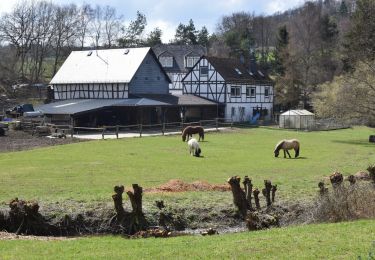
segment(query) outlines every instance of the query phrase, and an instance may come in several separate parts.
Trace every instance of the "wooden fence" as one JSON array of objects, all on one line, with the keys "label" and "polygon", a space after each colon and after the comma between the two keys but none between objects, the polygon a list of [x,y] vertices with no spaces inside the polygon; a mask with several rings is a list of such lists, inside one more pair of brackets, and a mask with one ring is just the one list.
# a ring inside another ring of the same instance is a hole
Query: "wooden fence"
[{"label": "wooden fence", "polygon": [[202,120],[194,122],[176,122],[157,124],[146,124],[124,125],[107,126],[97,127],[73,127],[69,125],[56,125],[48,124],[53,129],[57,129],[56,131],[62,132],[66,134],[70,134],[72,138],[75,134],[86,133],[101,133],[103,140],[106,135],[115,135],[118,139],[120,133],[134,133],[139,135],[140,138],[144,133],[153,134],[160,134],[165,135],[166,133],[182,131],[186,126],[193,125],[199,125],[205,128],[216,128],[217,131],[221,127],[233,127],[233,121],[221,118],[217,118],[213,120]]}]

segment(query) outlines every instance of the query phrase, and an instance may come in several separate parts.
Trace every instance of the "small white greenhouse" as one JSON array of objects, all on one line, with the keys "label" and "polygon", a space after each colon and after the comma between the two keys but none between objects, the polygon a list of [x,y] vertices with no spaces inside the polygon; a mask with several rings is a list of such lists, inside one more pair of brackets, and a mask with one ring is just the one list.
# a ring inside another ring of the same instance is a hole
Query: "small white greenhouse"
[{"label": "small white greenhouse", "polygon": [[290,110],[281,114],[279,120],[279,127],[282,128],[304,129],[310,129],[314,127],[315,125],[315,115],[312,113],[306,110]]}]

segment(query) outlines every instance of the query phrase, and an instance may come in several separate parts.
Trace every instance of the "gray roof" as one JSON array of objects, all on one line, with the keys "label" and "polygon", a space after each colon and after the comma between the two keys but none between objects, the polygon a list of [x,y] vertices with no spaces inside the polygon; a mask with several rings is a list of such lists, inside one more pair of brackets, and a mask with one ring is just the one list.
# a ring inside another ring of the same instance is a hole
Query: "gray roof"
[{"label": "gray roof", "polygon": [[143,106],[141,107],[150,106],[179,106],[183,105],[190,106],[200,105],[198,106],[212,105],[216,105],[216,103],[193,95],[166,95],[150,94],[148,95],[141,95],[133,98],[125,99],[72,99],[45,104],[35,108],[35,111],[40,111],[44,114],[55,114],[74,115],[86,112],[100,110],[109,107],[132,107]]},{"label": "gray roof", "polygon": [[146,106],[168,106],[169,104],[154,100],[143,98],[136,98],[132,99],[72,99],[51,103],[40,106],[34,109],[40,111],[46,114],[64,114],[73,115],[85,112],[99,110],[108,107],[123,107]]},{"label": "gray roof", "polygon": [[173,106],[197,106],[216,105],[217,103],[194,95],[188,94],[179,95],[175,95],[167,94],[169,95],[155,94],[143,94],[141,95],[137,95],[138,97],[142,97],[148,99],[156,100],[162,102],[167,103]]},{"label": "gray roof", "polygon": [[[209,62],[222,77],[228,82],[257,82],[272,83],[271,79],[264,73],[259,70],[256,70],[250,73],[247,68],[239,60],[230,58],[208,57],[202,57],[207,59]],[[239,71],[240,73],[236,72]]]},{"label": "gray roof", "polygon": [[159,58],[159,56],[164,54],[173,55],[174,59],[173,67],[169,68],[164,68],[166,72],[179,72],[184,73],[188,72],[190,68],[185,68],[185,63],[184,61],[186,56],[197,55],[195,56],[200,57],[206,54],[207,54],[207,49],[204,47],[200,45],[183,45],[163,44],[162,44],[152,47],[152,49],[157,57]]}]

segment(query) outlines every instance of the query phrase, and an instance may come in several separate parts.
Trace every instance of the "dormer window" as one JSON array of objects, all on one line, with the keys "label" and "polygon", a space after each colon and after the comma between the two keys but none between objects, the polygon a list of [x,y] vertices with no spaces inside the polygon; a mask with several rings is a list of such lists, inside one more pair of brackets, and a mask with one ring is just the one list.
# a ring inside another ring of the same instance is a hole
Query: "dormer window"
[{"label": "dormer window", "polygon": [[200,58],[196,56],[187,56],[185,59],[185,67],[187,68],[191,68],[198,62]]},{"label": "dormer window", "polygon": [[160,64],[161,62],[162,67],[166,68],[170,68],[173,67],[173,57],[171,56],[160,56],[159,59]]},{"label": "dormer window", "polygon": [[235,68],[235,72],[236,71],[238,75],[242,75],[242,72],[237,68]]}]

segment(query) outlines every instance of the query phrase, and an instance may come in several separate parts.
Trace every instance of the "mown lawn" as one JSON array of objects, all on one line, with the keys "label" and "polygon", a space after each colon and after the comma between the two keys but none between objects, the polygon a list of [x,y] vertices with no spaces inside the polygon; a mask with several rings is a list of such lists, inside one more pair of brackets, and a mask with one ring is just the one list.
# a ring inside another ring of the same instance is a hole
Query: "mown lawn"
[{"label": "mown lawn", "polygon": [[[205,142],[201,143],[203,158],[196,158],[188,155],[187,144],[182,142],[180,136],[136,138],[116,140],[100,140],[38,149],[27,151],[0,154],[0,202],[4,203],[15,197],[26,199],[33,199],[44,202],[60,202],[73,200],[82,202],[99,201],[111,201],[112,187],[116,184],[124,184],[129,187],[134,182],[146,187],[155,186],[166,182],[171,179],[180,179],[190,182],[198,180],[205,180],[212,183],[224,183],[230,175],[248,175],[252,177],[256,186],[261,186],[264,179],[270,179],[279,186],[278,195],[289,199],[293,194],[300,198],[306,198],[315,194],[317,182],[336,169],[347,175],[361,170],[365,170],[370,163],[374,163],[375,145],[368,143],[368,136],[373,133],[374,129],[360,128],[323,132],[300,132],[261,128],[240,130],[232,133],[207,133]],[[297,159],[274,158],[273,151],[275,144],[282,138],[298,138],[301,143],[301,158]]]},{"label": "mown lawn", "polygon": [[369,252],[375,253],[375,249],[372,245],[375,239],[375,220],[362,221],[328,224],[311,225],[267,230],[263,231],[221,235],[209,237],[195,236],[188,236],[165,239],[143,239],[129,240],[119,237],[110,236],[81,238],[75,240],[53,241],[24,241],[20,240],[6,241],[0,241],[0,259],[58,259],[62,258],[67,259],[225,259],[332,259],[355,259],[359,256],[366,260]]}]

